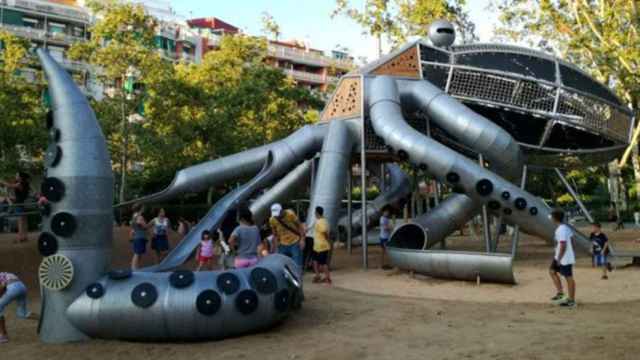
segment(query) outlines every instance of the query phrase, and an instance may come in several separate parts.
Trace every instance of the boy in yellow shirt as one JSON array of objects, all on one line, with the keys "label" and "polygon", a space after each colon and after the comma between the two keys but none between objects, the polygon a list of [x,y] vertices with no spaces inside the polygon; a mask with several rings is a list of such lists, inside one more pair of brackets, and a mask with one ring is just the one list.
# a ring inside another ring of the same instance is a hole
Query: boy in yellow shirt
[{"label": "boy in yellow shirt", "polygon": [[[315,283],[324,282],[331,285],[331,278],[328,263],[328,258],[331,247],[329,240],[329,225],[327,221],[323,216],[324,211],[322,207],[316,207],[315,212],[316,220],[314,228],[313,255],[313,264],[315,275],[313,282]],[[320,272],[324,273],[324,278],[320,277]]]}]

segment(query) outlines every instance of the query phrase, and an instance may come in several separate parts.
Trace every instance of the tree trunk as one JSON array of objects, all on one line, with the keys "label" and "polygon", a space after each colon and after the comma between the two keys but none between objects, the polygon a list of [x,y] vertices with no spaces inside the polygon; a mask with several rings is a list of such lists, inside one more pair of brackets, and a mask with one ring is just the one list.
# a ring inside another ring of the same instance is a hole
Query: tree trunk
[{"label": "tree trunk", "polygon": [[640,157],[639,159],[640,154],[639,152],[638,145],[635,145],[632,150],[632,164],[634,172],[635,183],[636,193],[636,199],[640,201]]}]

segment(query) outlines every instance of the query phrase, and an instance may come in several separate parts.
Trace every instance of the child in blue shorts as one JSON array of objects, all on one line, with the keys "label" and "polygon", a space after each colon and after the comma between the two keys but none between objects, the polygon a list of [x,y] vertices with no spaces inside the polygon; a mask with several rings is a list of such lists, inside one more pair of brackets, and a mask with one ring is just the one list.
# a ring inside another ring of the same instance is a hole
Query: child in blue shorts
[{"label": "child in blue shorts", "polygon": [[592,231],[590,235],[590,239],[592,243],[593,247],[593,254],[595,265],[602,268],[603,273],[601,278],[604,280],[608,279],[607,271],[608,269],[608,263],[609,245],[607,236],[601,232],[601,224],[595,221],[592,225]]}]

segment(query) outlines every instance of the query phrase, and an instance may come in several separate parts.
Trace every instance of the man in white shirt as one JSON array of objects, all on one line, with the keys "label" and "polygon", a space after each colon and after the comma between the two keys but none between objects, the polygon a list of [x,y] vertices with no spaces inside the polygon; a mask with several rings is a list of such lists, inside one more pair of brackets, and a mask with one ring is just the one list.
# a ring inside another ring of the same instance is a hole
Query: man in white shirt
[{"label": "man in white shirt", "polygon": [[[553,260],[550,267],[550,275],[558,293],[550,300],[559,304],[564,307],[575,307],[575,283],[572,272],[575,261],[575,257],[572,238],[573,238],[573,231],[569,226],[563,223],[565,215],[563,211],[559,210],[554,210],[551,214],[551,218],[557,226],[554,237],[556,242],[556,246]],[[561,280],[558,274],[565,278],[569,296],[565,297],[562,286]]]}]

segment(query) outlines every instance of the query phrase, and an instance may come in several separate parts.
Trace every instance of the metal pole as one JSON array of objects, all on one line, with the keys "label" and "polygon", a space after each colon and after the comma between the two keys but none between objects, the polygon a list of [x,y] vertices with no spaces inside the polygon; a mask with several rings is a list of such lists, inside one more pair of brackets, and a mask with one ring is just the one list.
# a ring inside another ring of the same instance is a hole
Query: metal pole
[{"label": "metal pole", "polygon": [[386,171],[385,164],[381,162],[380,167],[380,192],[381,193],[385,192],[386,188]]},{"label": "metal pole", "polygon": [[[519,227],[517,224],[514,228],[514,233],[512,239],[512,244],[511,255],[514,257],[516,253],[517,247],[519,240]],[[526,165],[523,166],[521,181],[521,189],[525,189],[526,185],[526,181],[528,173],[528,169]]]},{"label": "metal pole", "polygon": [[[486,205],[482,205],[483,234],[485,242],[486,251],[490,253],[492,248],[491,243],[491,234],[489,226],[489,220],[488,213]],[[484,162],[483,155],[479,153],[479,158],[478,158],[480,166],[484,168]]]},{"label": "metal pole", "polygon": [[352,206],[353,198],[352,200],[353,178],[353,167],[351,162],[349,168],[348,174],[349,178],[348,180],[347,209],[348,215],[347,238],[347,247],[349,255],[352,255],[352,223],[353,217],[352,210]]},{"label": "metal pole", "polygon": [[555,168],[555,171],[558,176],[572,197],[577,203],[580,208],[585,215],[589,222],[592,223],[594,222],[593,218],[589,212],[580,199],[578,195],[575,190],[574,190],[558,168]]},{"label": "metal pole", "polygon": [[361,208],[361,235],[363,255],[363,269],[368,270],[368,250],[367,227],[367,202],[366,179],[366,157],[365,126],[366,126],[363,115],[362,120],[363,121],[361,135]]}]

